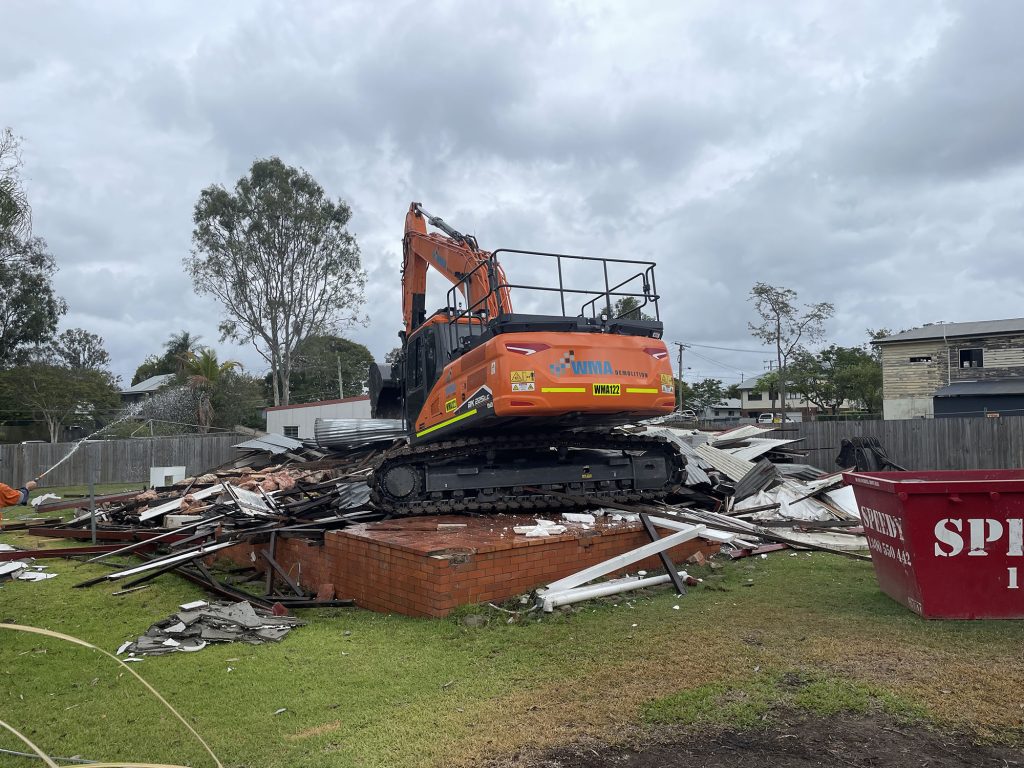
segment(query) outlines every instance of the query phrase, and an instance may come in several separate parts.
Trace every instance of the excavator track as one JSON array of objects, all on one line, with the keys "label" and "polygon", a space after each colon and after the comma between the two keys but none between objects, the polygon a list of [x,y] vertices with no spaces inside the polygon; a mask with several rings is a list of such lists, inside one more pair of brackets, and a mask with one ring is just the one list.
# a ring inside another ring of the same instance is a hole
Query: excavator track
[{"label": "excavator track", "polygon": [[[587,497],[599,503],[601,499],[630,503],[662,499],[682,481],[685,459],[672,443],[663,438],[603,432],[577,432],[475,436],[398,448],[384,456],[370,480],[372,502],[381,510],[401,516],[473,512],[495,512],[578,507],[560,495],[543,493],[545,489]],[[485,473],[494,481],[485,483],[487,487],[448,487],[435,475],[439,470],[453,482],[468,486]],[[539,474],[546,482],[529,481]],[[516,464],[525,462],[521,471]]]}]

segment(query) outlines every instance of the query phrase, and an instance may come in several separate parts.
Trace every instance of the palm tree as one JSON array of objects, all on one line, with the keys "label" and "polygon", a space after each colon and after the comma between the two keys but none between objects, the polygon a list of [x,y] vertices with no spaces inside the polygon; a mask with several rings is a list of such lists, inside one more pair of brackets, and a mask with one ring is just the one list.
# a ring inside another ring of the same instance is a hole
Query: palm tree
[{"label": "palm tree", "polygon": [[170,364],[176,366],[179,375],[185,375],[185,361],[197,352],[201,352],[204,348],[200,344],[201,335],[193,335],[185,329],[177,333],[172,334],[164,345],[165,351],[164,359]]},{"label": "palm tree", "polygon": [[213,421],[214,415],[212,396],[218,385],[227,374],[234,369],[243,367],[240,362],[232,360],[220,362],[215,351],[208,348],[200,348],[198,354],[192,351],[179,358],[188,386],[197,394],[197,422],[201,432],[206,433]]}]

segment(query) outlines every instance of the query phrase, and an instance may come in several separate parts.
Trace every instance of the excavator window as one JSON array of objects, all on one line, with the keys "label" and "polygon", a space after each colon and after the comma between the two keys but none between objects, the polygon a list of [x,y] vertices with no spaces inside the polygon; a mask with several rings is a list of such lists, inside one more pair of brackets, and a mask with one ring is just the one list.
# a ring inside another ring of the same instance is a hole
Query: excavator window
[{"label": "excavator window", "polygon": [[422,332],[409,341],[405,360],[406,374],[405,378],[406,384],[404,403],[405,418],[410,425],[414,425],[425,401],[425,392],[423,376],[422,349]]},{"label": "excavator window", "polygon": [[437,366],[437,351],[436,334],[433,328],[429,328],[422,333],[424,348],[424,379],[426,387],[431,387],[436,380],[438,375]]},{"label": "excavator window", "polygon": [[438,326],[429,325],[418,330],[408,345],[406,360],[406,377],[407,385],[405,398],[407,418],[411,421],[415,419],[422,409],[427,396],[442,372],[443,364],[439,359],[438,343],[439,339]]},{"label": "excavator window", "polygon": [[422,334],[415,337],[410,343],[408,353],[406,357],[406,367],[407,365],[406,379],[409,383],[410,389],[419,389],[422,385],[422,372],[420,360],[421,338]]}]

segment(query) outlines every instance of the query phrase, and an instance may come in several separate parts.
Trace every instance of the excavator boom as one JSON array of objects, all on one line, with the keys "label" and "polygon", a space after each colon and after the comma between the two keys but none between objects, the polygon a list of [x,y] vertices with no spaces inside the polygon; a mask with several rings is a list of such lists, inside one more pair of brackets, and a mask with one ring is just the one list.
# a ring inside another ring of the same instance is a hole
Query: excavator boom
[{"label": "excavator boom", "polygon": [[[488,266],[490,254],[480,250],[474,237],[461,234],[438,217],[434,217],[425,212],[420,204],[413,202],[406,216],[403,249],[403,313],[406,335],[410,336],[426,319],[425,304],[427,273],[431,266],[453,284],[462,286],[467,307],[483,309],[494,316],[513,311],[508,287],[495,291],[494,286],[507,283],[501,265],[493,264],[493,270],[479,268]],[[445,235],[427,234],[427,223],[441,230]]]}]

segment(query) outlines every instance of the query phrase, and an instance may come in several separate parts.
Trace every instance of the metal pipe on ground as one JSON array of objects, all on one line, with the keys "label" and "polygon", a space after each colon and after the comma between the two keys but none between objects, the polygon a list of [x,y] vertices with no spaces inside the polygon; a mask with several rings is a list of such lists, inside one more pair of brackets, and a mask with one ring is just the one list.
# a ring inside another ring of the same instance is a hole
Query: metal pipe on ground
[{"label": "metal pipe on ground", "polygon": [[[646,587],[669,583],[673,577],[669,574],[649,577],[621,579],[594,585],[577,587],[560,591],[544,592],[538,592],[538,598],[545,612],[551,612],[554,608],[600,597],[608,596]],[[690,577],[686,571],[679,571],[676,576],[684,582]]]}]

